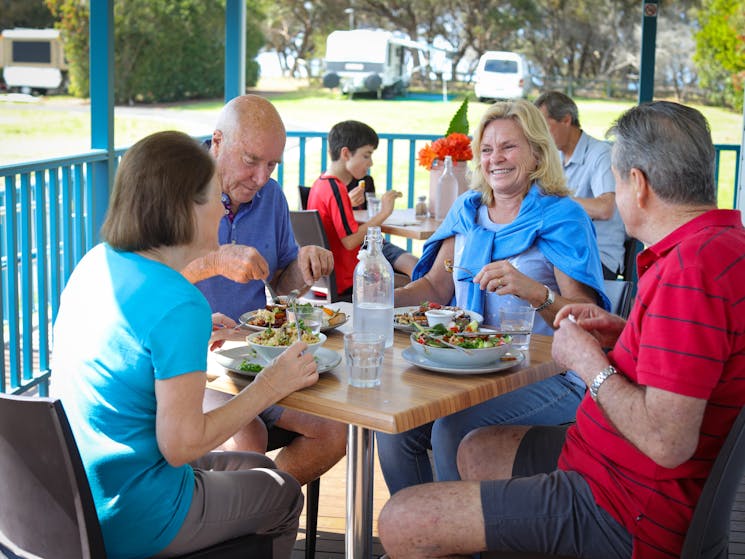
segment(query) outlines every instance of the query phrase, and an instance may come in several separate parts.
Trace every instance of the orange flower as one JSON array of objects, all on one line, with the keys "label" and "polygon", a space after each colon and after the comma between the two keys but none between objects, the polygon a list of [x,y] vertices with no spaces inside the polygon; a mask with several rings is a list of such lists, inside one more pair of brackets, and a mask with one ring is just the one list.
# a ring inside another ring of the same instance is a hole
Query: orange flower
[{"label": "orange flower", "polygon": [[463,161],[470,161],[473,157],[470,141],[467,135],[454,132],[443,138],[439,138],[430,144],[426,144],[418,153],[418,160],[419,164],[427,169],[431,169],[436,160],[444,160],[445,156],[450,155],[454,162]]}]

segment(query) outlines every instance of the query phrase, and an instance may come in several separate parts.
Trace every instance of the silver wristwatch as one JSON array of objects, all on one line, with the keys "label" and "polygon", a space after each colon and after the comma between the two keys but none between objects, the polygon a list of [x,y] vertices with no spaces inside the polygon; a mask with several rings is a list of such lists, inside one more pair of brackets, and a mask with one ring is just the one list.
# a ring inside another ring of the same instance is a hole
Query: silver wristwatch
[{"label": "silver wristwatch", "polygon": [[597,375],[592,382],[589,388],[590,394],[593,400],[597,402],[598,391],[603,382],[613,375],[618,372],[613,365],[609,365],[597,374]]},{"label": "silver wristwatch", "polygon": [[547,291],[547,296],[543,303],[537,307],[535,307],[535,311],[538,312],[546,308],[555,302],[555,295],[553,291],[549,287],[544,285]]}]

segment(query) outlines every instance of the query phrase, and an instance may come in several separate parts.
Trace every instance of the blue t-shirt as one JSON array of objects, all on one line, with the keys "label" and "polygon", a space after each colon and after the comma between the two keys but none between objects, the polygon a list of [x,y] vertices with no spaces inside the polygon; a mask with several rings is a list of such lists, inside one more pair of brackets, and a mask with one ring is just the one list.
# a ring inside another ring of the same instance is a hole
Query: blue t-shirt
[{"label": "blue t-shirt", "polygon": [[[605,142],[592,137],[583,131],[569,161],[564,161],[564,171],[568,186],[575,196],[579,198],[596,198],[606,193],[615,193],[615,180],[611,168],[611,146]],[[603,265],[612,271],[623,271],[624,242],[626,237],[626,231],[618,210],[615,206],[613,214],[609,220],[592,220],[596,230],[599,251]],[[562,152],[562,161],[564,157]]]},{"label": "blue t-shirt", "polygon": [[[268,263],[270,281],[278,269],[285,268],[297,259],[298,249],[290,222],[288,203],[278,183],[271,178],[253,198],[251,202],[242,204],[231,222],[227,215],[222,218],[219,228],[219,244],[235,243],[254,247]],[[237,321],[242,313],[265,307],[266,301],[263,282],[256,280],[245,283],[237,283],[220,275],[195,283],[209,302],[213,312],[221,312]]]},{"label": "blue t-shirt", "polygon": [[165,265],[130,252],[118,252],[101,243],[92,249],[76,267],[63,293],[54,328],[54,348],[52,358],[52,392],[61,398],[82,456],[102,530],[107,554],[110,559],[147,558],[165,548],[173,539],[182,525],[191,504],[194,488],[193,469],[188,465],[173,467],[167,463],[157,446],[155,381],[206,369],[207,345],[211,331],[211,312],[203,296],[177,271]]}]

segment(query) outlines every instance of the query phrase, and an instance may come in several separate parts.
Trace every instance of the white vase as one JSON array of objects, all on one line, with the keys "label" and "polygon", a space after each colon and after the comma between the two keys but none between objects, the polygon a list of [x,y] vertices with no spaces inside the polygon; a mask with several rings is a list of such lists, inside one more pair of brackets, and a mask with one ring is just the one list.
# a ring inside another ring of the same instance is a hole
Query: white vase
[{"label": "white vase", "polygon": [[[430,171],[429,199],[428,204],[430,217],[435,215],[435,203],[438,191],[438,185],[439,179],[443,172],[444,166],[443,161],[435,160]],[[467,161],[459,161],[453,165],[453,171],[458,181],[458,194],[460,196],[464,192],[468,190],[470,181],[470,174]]]}]

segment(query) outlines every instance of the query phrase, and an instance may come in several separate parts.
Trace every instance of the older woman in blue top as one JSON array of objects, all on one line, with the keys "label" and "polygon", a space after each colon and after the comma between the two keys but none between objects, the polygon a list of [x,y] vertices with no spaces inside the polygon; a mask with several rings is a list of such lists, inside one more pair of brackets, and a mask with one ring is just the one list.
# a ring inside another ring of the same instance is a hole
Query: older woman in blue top
[{"label": "older woman in blue top", "polygon": [[274,534],[274,557],[291,557],[303,500],[298,483],[288,474],[276,470],[271,460],[256,452],[214,453],[209,452],[251,421],[262,410],[293,391],[313,384],[319,378],[312,355],[304,355],[305,343],[295,343],[238,395],[210,413],[202,413],[207,352],[213,324],[210,307],[200,292],[180,272],[189,262],[217,248],[218,223],[224,212],[211,156],[194,140],[179,132],[160,132],[137,142],[125,155],[119,167],[102,236],[105,241],[92,249],[76,267],[63,293],[54,329],[53,391],[61,397],[84,462],[109,558],[120,559],[176,556],[248,533]]},{"label": "older woman in blue top", "polygon": [[[530,102],[518,100],[492,104],[483,116],[473,139],[476,166],[470,190],[459,197],[434,235],[427,242],[413,276],[415,281],[395,291],[396,306],[419,305],[423,300],[457,305],[483,315],[486,324],[498,324],[498,309],[504,305],[515,305],[516,299],[537,309],[533,332],[551,335],[554,316],[568,302],[597,302],[607,308],[609,303],[602,290],[602,271],[593,224],[579,204],[570,199],[557,151],[541,113]],[[571,371],[509,393],[399,435],[377,434],[383,476],[392,494],[410,485],[434,480],[427,450],[432,448],[437,480],[459,480],[456,459],[458,444],[469,431],[477,427],[498,424],[559,424],[573,420],[586,385]],[[457,268],[451,275],[445,268],[446,259],[475,273],[474,277]]]}]

